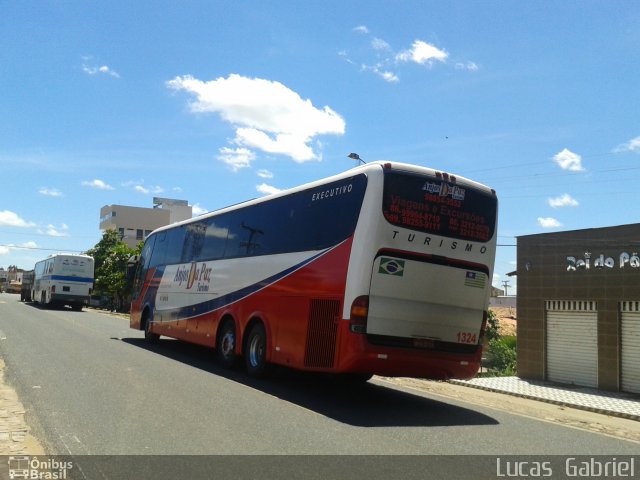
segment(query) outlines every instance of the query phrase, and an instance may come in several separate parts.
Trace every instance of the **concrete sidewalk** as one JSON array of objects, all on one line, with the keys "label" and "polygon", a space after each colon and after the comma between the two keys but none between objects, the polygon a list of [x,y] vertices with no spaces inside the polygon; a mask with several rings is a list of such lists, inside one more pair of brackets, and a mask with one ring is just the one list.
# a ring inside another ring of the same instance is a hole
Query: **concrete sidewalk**
[{"label": "concrete sidewalk", "polygon": [[521,379],[517,377],[482,377],[467,381],[451,380],[450,383],[527,398],[589,411],[640,421],[640,395],[605,391],[591,388],[570,386],[541,381]]}]

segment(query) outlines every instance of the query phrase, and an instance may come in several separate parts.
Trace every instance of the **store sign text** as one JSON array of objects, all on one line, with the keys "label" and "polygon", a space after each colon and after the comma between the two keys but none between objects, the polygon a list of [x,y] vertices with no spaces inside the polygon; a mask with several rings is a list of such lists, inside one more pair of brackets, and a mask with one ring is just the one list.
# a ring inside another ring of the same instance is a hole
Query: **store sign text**
[{"label": "store sign text", "polygon": [[622,268],[640,268],[640,257],[636,251],[631,254],[624,252],[620,253],[618,257],[605,256],[603,253],[593,258],[591,252],[586,252],[582,258],[571,256],[567,256],[567,271],[586,270],[594,269],[613,268],[617,267]]}]

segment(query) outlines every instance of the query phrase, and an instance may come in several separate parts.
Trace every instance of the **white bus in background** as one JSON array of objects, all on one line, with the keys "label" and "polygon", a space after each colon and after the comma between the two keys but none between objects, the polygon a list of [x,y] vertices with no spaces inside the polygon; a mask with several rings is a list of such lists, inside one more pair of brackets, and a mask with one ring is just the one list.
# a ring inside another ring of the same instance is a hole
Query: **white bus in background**
[{"label": "white bus in background", "polygon": [[34,269],[34,277],[31,295],[32,300],[45,306],[60,306],[69,305],[75,310],[81,310],[83,306],[88,305],[94,282],[94,259],[88,255],[68,254],[56,254],[36,263]]}]

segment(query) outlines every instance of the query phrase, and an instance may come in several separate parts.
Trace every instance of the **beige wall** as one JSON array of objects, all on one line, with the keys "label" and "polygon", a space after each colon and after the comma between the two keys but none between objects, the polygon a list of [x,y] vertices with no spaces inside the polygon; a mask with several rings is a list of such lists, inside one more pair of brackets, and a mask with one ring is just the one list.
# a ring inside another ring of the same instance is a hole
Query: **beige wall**
[{"label": "beige wall", "polygon": [[[518,287],[517,303],[518,375],[523,378],[545,379],[546,326],[545,321],[545,300],[588,300],[597,302],[598,318],[598,378],[599,388],[609,390],[619,390],[620,323],[619,306],[620,301],[640,301],[640,269],[628,262],[620,266],[621,254],[626,253],[630,256],[640,251],[640,224],[526,236],[518,237],[517,269]],[[575,261],[586,261],[585,253],[589,253],[589,269],[584,264],[573,270],[567,257],[574,257]],[[610,260],[609,265],[600,266],[599,258]]]},{"label": "beige wall", "polygon": [[[176,210],[167,208],[150,208],[134,207],[118,205],[108,205],[101,208],[100,215],[101,220],[99,225],[101,230],[113,229],[117,230],[124,229],[124,235],[123,242],[133,249],[148,233],[160,227],[179,221],[191,218],[191,206],[186,207],[182,206]],[[142,230],[142,238],[139,238],[138,230]]]}]

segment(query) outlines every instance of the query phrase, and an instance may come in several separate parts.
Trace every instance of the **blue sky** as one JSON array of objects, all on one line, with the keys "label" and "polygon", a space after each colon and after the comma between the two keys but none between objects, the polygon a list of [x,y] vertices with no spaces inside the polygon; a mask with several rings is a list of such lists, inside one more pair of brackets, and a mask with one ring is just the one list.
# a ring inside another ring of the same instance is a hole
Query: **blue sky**
[{"label": "blue sky", "polygon": [[638,223],[640,164],[640,2],[538,1],[305,1],[66,2],[0,1],[0,266],[28,268],[54,251],[84,251],[99,242],[99,209],[106,204],[151,207],[153,196],[187,199],[199,213],[338,173],[356,165],[346,155],[355,151],[366,161],[387,159],[432,167],[477,180],[496,189],[501,204],[495,286],[508,279],[513,294],[517,281],[504,275],[516,268],[516,236],[545,232]]}]

